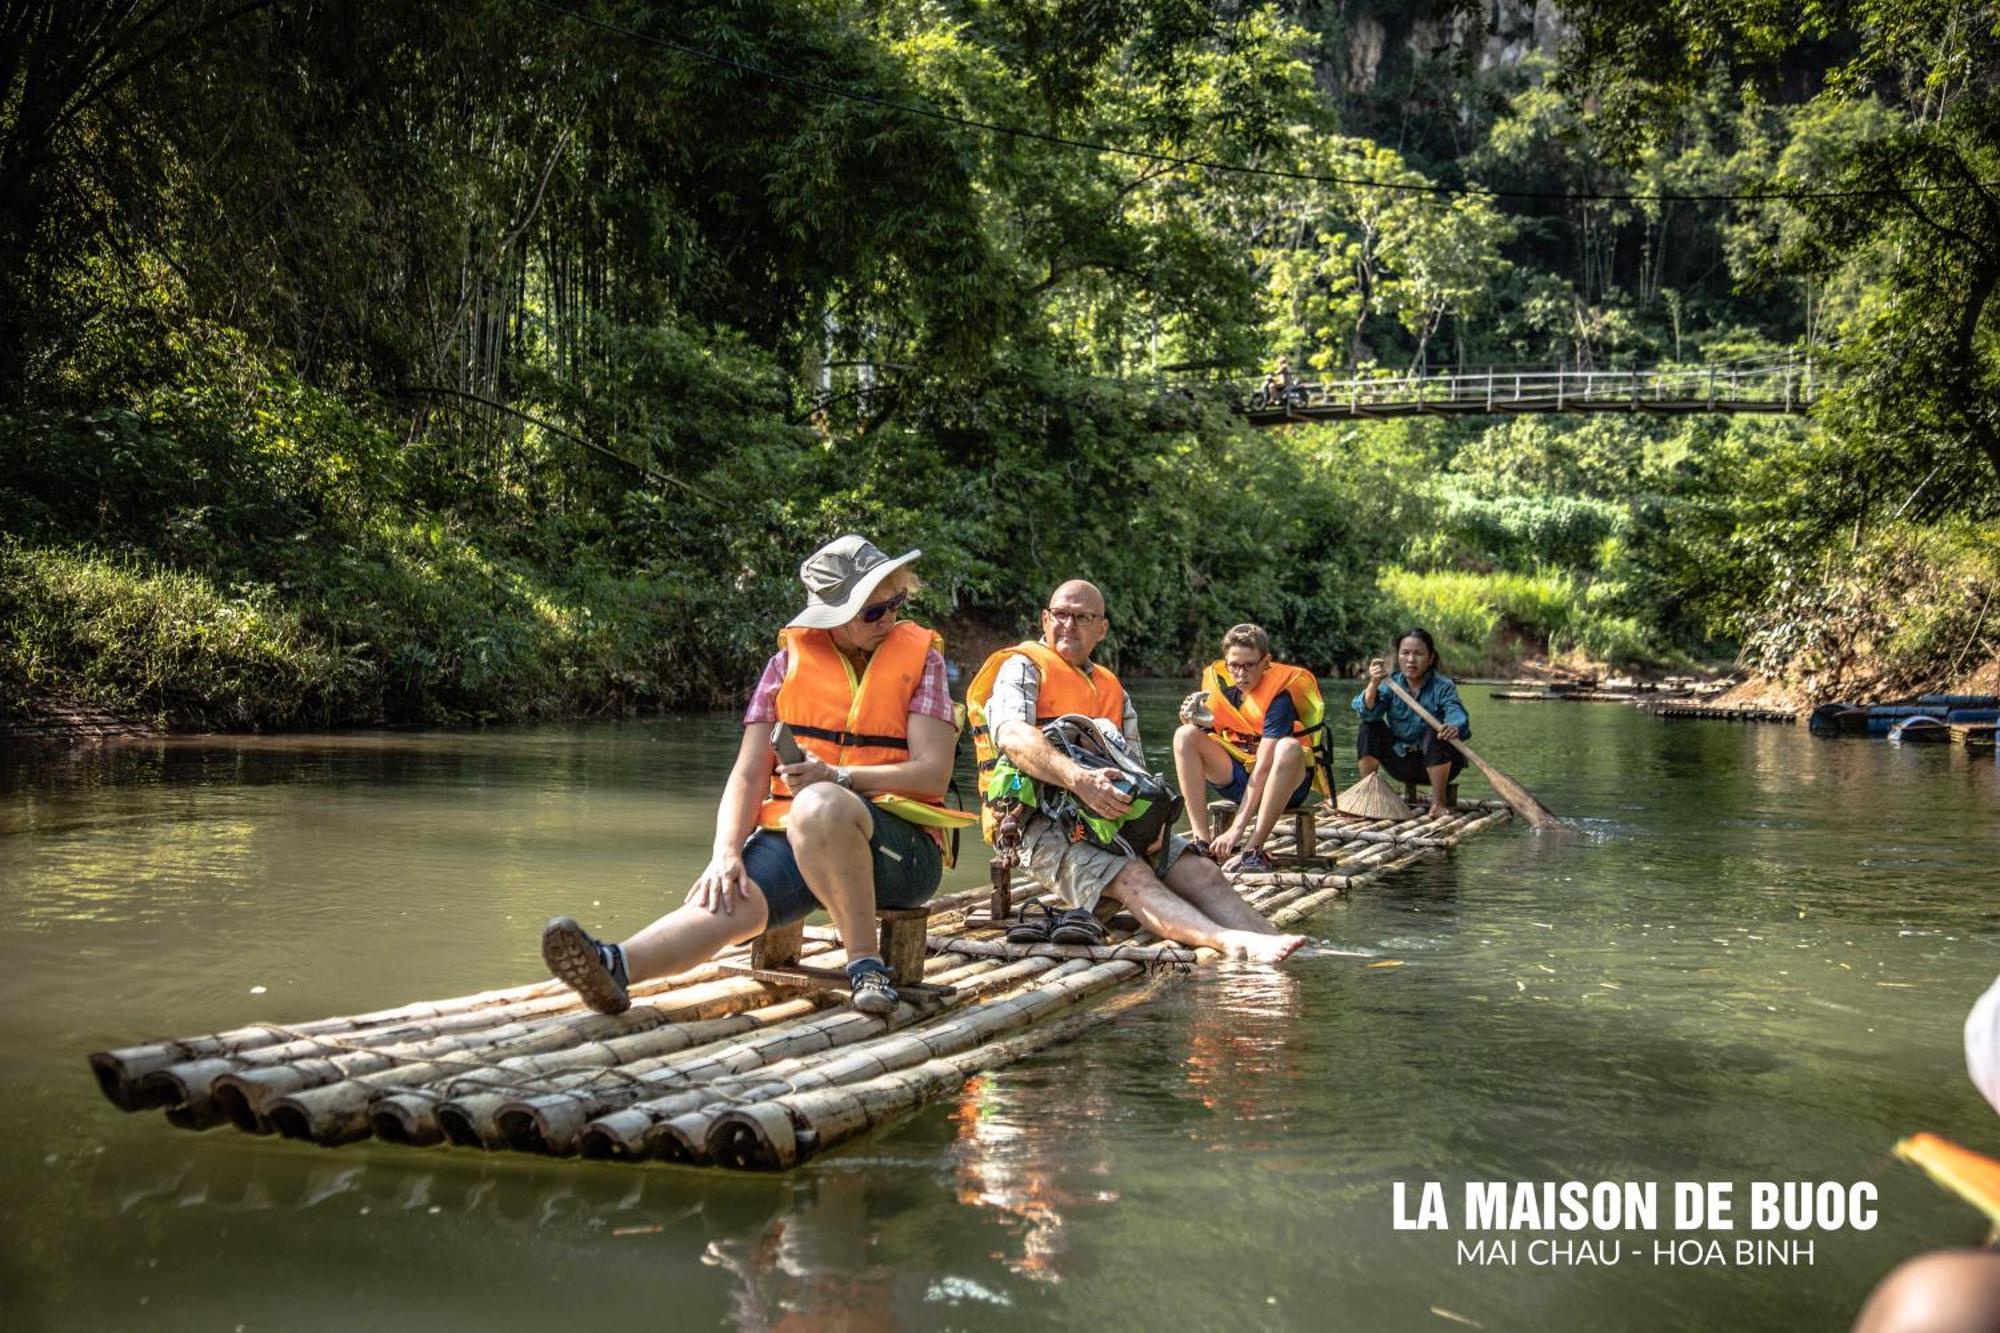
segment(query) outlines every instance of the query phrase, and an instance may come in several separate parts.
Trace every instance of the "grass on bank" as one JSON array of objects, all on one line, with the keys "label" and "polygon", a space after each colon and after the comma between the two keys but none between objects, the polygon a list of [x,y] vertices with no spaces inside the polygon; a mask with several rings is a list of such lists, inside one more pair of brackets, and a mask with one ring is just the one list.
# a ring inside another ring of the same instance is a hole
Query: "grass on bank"
[{"label": "grass on bank", "polygon": [[683,702],[711,685],[680,631],[689,600],[671,579],[573,568],[563,584],[435,530],[402,530],[371,550],[350,550],[312,582],[220,584],[207,574],[157,567],[133,555],[6,543],[0,553],[0,698],[51,699],[175,725],[223,729],[322,727],[397,721],[501,720],[594,713],[633,702]]},{"label": "grass on bank", "polygon": [[1615,585],[1592,583],[1565,571],[1515,572],[1418,571],[1397,565],[1381,572],[1380,587],[1395,609],[1398,624],[1428,627],[1437,641],[1447,672],[1465,675],[1500,672],[1536,650],[1558,655],[1573,651],[1595,660],[1619,664],[1660,661],[1664,657],[1647,628],[1634,619],[1604,610],[1603,605],[1616,591]]}]

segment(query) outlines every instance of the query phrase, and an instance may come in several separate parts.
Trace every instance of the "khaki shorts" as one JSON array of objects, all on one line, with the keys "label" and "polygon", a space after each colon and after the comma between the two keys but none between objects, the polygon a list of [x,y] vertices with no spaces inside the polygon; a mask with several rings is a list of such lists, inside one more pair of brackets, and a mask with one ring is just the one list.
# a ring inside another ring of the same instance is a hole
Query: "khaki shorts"
[{"label": "khaki shorts", "polygon": [[[1092,910],[1113,879],[1136,858],[1085,842],[1070,842],[1058,825],[1039,813],[1029,818],[1022,828],[1021,867],[1043,891],[1053,894],[1066,909]],[[1171,835],[1163,856],[1154,864],[1155,873],[1163,875],[1191,845],[1187,837]]]}]

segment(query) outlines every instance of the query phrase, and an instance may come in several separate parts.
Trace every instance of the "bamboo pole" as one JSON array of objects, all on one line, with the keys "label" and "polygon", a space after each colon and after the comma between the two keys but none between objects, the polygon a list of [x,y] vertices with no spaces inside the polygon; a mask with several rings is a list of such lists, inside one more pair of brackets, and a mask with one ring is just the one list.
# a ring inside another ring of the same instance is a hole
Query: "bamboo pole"
[{"label": "bamboo pole", "polygon": [[112,1103],[127,1111],[147,1109],[163,1104],[160,1098],[172,1095],[169,1088],[157,1088],[142,1096],[137,1085],[148,1074],[197,1059],[238,1054],[305,1036],[330,1035],[362,1035],[369,1029],[505,1005],[568,991],[560,982],[551,981],[436,1002],[413,1004],[357,1015],[331,1018],[293,1025],[253,1025],[204,1036],[151,1042],[93,1053],[88,1058],[101,1090]]},{"label": "bamboo pole", "polygon": [[[479,1068],[505,1056],[549,1051],[587,1041],[721,1016],[770,1001],[772,989],[753,979],[718,974],[717,979],[654,994],[620,1015],[600,1015],[588,1010],[567,1011],[537,1023],[535,1014],[465,1033],[447,1033],[379,1048],[353,1048],[335,1040],[320,1054],[267,1062],[250,1052],[241,1066],[212,1078],[206,1090],[235,1124],[252,1132],[269,1132],[269,1108],[274,1101],[359,1078],[401,1077],[414,1084],[448,1075],[454,1068]],[[330,1099],[312,1099],[298,1105],[311,1108]],[[295,1113],[287,1119],[296,1129],[302,1124]]]},{"label": "bamboo pole", "polygon": [[[258,1024],[211,1035],[154,1042],[93,1053],[88,1059],[101,1090],[112,1103],[127,1111],[152,1109],[179,1099],[188,1082],[183,1074],[146,1083],[149,1076],[203,1059],[243,1057],[251,1062],[275,1062],[297,1057],[273,1053],[273,1048],[321,1038],[330,1049],[393,1044],[450,1032],[474,1030],[531,1014],[582,1011],[582,1003],[565,984],[553,980],[445,1000],[415,1003],[372,1012],[293,1024]],[[676,976],[655,979],[632,988],[635,1000],[664,994],[725,975],[714,961]],[[747,948],[739,946],[723,954],[736,953],[747,957]],[[267,1056],[251,1059],[254,1052],[265,1052]]]},{"label": "bamboo pole", "polygon": [[631,1033],[673,1022],[711,1018],[776,998],[773,988],[753,978],[724,977],[612,1016],[587,1012],[537,1024],[519,1023],[477,1034],[476,1038],[446,1038],[383,1051],[366,1050],[229,1075],[216,1081],[216,1093],[235,1114],[238,1097],[245,1113],[258,1113],[283,1135],[326,1143],[348,1142],[368,1135],[367,1107],[379,1091],[401,1091],[458,1076],[491,1076],[491,1067],[505,1057],[555,1051],[586,1041]]},{"label": "bamboo pole", "polygon": [[[841,1006],[810,1029],[798,1028],[798,1039],[789,1043],[768,1041],[747,1052],[739,1047],[713,1047],[703,1062],[689,1063],[686,1057],[645,1061],[506,1093],[487,1113],[491,1119],[468,1127],[520,1150],[561,1156],[575,1153],[584,1128],[592,1119],[662,1093],[663,1088],[699,1087],[756,1072],[766,1063],[784,1063],[788,1051],[803,1049],[809,1059],[813,1053],[863,1041],[905,1019],[899,1014],[891,1020],[863,1015]],[[996,981],[999,965],[988,962],[933,974],[940,983],[958,985],[960,993],[945,1003],[964,1004]],[[462,1098],[450,1102],[454,1115],[439,1113],[449,1129],[457,1120],[456,1109],[465,1103]]]},{"label": "bamboo pole", "polygon": [[[667,1148],[666,1143],[649,1143],[648,1135],[656,1124],[698,1111],[713,1104],[732,1104],[775,1096],[791,1088],[791,1078],[811,1067],[810,1058],[775,1061],[757,1072],[757,1079],[732,1082],[712,1079],[710,1085],[678,1090],[590,1118],[579,1130],[575,1148],[588,1158],[634,1158]],[[1011,1001],[1043,981],[1089,965],[1082,962],[1038,958],[1017,960],[1002,968],[996,963],[993,977],[1028,978],[1027,985],[976,1007],[980,1010]],[[528,1127],[502,1117],[512,1131],[528,1132]],[[519,1109],[540,1115],[544,1108],[525,1104]],[[571,1118],[575,1110],[566,1108],[556,1113]],[[536,1126],[546,1135],[547,1126]]]},{"label": "bamboo pole", "polygon": [[[770,1096],[769,1079],[779,1091],[793,1072],[808,1068],[826,1052],[868,1042],[907,1023],[901,1013],[886,1021],[843,1009],[831,1015],[816,1035],[787,1047],[771,1044],[749,1053],[734,1049],[719,1051],[709,1063],[621,1069],[628,1078],[622,1085],[580,1085],[518,1094],[494,1111],[494,1129],[512,1148],[554,1155],[592,1154],[585,1130],[609,1120],[601,1155],[612,1156],[638,1151],[645,1130],[657,1120],[693,1110],[723,1094],[736,1098],[755,1092]],[[1003,966],[994,960],[983,960],[940,974],[940,980],[954,977],[960,993],[945,1002],[958,1007],[1016,980],[1051,970],[1049,961]]]},{"label": "bamboo pole", "polygon": [[[786,1071],[778,1093],[765,1093],[766,1098],[880,1079],[944,1056],[969,1050],[1005,1033],[1028,1027],[1057,1010],[1072,1007],[1135,976],[1138,965],[1120,961],[1093,964],[1074,959],[1051,972],[1034,985],[955,1016],[950,1020],[845,1053],[839,1060],[817,1062],[796,1072]],[[716,1130],[733,1115],[757,1104],[748,1097],[732,1101],[717,1099],[699,1110],[676,1117],[670,1129],[657,1125],[644,1136],[643,1147],[647,1154],[673,1160],[705,1161],[716,1156]]]},{"label": "bamboo pole", "polygon": [[[526,1087],[563,1078],[579,1083],[604,1076],[606,1069],[666,1055],[817,1012],[830,1001],[816,993],[721,1017],[675,1025],[629,1036],[584,1043],[541,1055],[512,1056],[500,1061],[494,1070]],[[368,1112],[374,1133],[388,1141],[421,1144],[447,1139],[459,1145],[497,1147],[505,1144],[492,1122],[492,1114],[519,1091],[482,1089],[457,1097],[425,1091],[398,1092],[376,1097]]]},{"label": "bamboo pole", "polygon": [[1163,983],[1155,981],[1055,1021],[863,1083],[804,1092],[723,1113],[711,1130],[707,1147],[710,1160],[740,1169],[783,1170],[960,1085],[969,1074],[1013,1061],[1109,1021],[1148,998]]}]

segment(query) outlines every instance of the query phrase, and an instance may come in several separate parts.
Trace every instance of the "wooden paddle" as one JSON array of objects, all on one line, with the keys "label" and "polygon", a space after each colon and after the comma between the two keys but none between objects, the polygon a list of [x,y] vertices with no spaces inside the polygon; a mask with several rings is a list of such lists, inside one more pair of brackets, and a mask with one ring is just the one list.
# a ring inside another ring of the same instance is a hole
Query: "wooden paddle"
[{"label": "wooden paddle", "polygon": [[[1487,763],[1458,738],[1449,738],[1451,744],[1482,773],[1505,802],[1536,829],[1558,829],[1570,827],[1517,782]],[[1442,731],[1444,724],[1422,706],[1389,676],[1385,675],[1381,682],[1414,712],[1435,730]]]}]

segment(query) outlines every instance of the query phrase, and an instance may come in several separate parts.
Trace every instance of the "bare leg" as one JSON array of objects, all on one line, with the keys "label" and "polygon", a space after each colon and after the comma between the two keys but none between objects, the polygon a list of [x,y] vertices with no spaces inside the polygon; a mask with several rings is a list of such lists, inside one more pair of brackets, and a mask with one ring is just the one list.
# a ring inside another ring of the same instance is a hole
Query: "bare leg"
[{"label": "bare leg", "polygon": [[[1130,862],[1105,889],[1107,895],[1120,899],[1142,924],[1164,938],[1187,945],[1214,949],[1230,957],[1273,963],[1281,961],[1303,943],[1303,936],[1262,933],[1224,927],[1200,911],[1193,903],[1165,886],[1143,862]],[[1183,856],[1181,862],[1199,859]]]},{"label": "bare leg", "polygon": [[1212,840],[1213,834],[1207,804],[1207,786],[1212,783],[1220,787],[1230,776],[1229,756],[1219,743],[1201,729],[1191,724],[1183,724],[1176,731],[1172,742],[1177,778],[1193,835],[1204,841]]},{"label": "bare leg", "polygon": [[717,914],[690,901],[647,926],[622,944],[629,982],[679,974],[702,963],[727,946],[755,938],[764,931],[769,913],[762,889],[752,882],[749,897],[736,905],[732,914]]},{"label": "bare leg", "polygon": [[1429,815],[1440,816],[1450,813],[1446,798],[1452,766],[1448,763],[1428,766],[1427,771],[1432,791]]},{"label": "bare leg", "polygon": [[849,962],[862,957],[880,957],[876,928],[872,839],[873,821],[864,799],[829,782],[810,785],[796,795],[786,822],[786,834],[809,889],[830,914],[839,933]]},{"label": "bare leg", "polygon": [[1288,805],[1291,794],[1296,790],[1305,773],[1306,751],[1296,739],[1287,739],[1277,743],[1272,771],[1267,780],[1261,796],[1256,825],[1246,846],[1261,849]]},{"label": "bare leg", "polygon": [[1242,899],[1221,869],[1212,860],[1184,854],[1170,866],[1164,883],[1168,889],[1192,905],[1206,917],[1226,928],[1265,934],[1277,933],[1269,921]]}]

